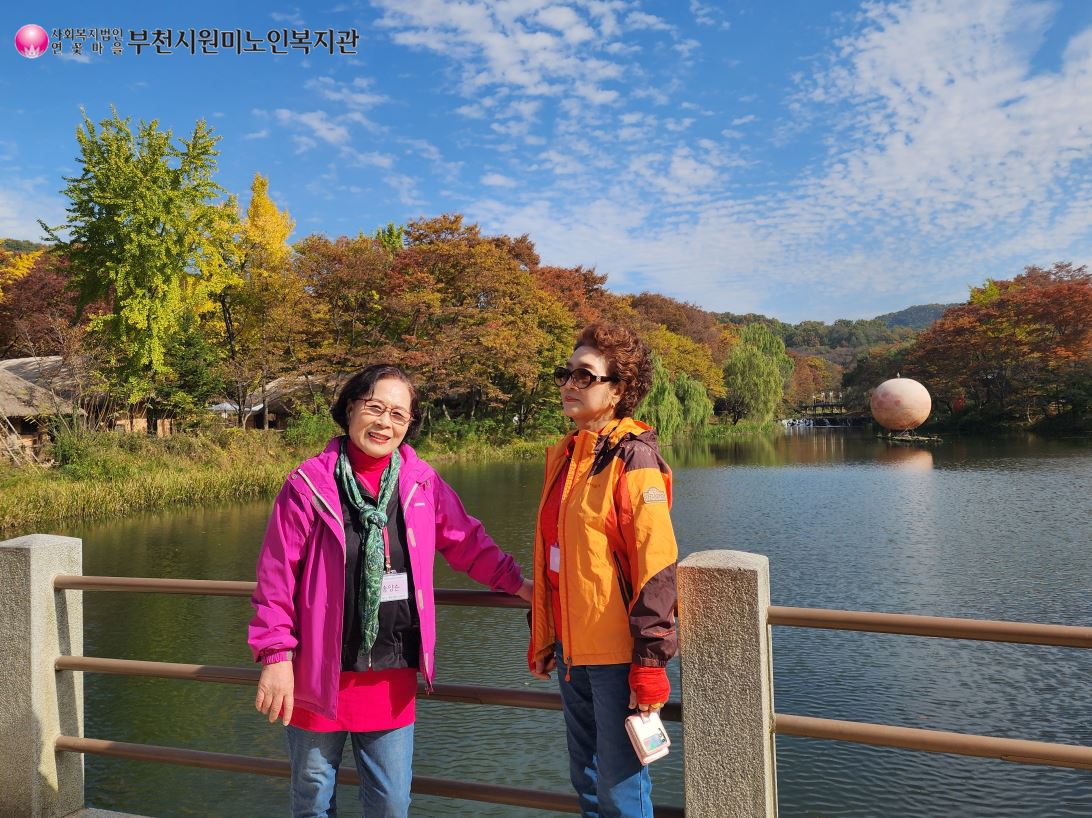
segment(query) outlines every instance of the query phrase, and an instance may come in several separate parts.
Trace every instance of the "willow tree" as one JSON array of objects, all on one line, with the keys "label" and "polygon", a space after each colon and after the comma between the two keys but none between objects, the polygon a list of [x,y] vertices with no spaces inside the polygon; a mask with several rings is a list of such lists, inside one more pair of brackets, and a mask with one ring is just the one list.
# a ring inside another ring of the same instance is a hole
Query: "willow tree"
[{"label": "willow tree", "polygon": [[776,413],[793,370],[793,363],[786,353],[783,341],[763,325],[755,323],[747,326],[741,331],[739,343],[732,347],[725,365],[725,383],[728,394],[727,400],[728,412],[734,423],[745,417],[762,422],[769,421]]},{"label": "willow tree", "polygon": [[682,426],[692,432],[701,432],[706,428],[713,413],[714,405],[703,383],[683,372],[677,375],[674,381],[674,391],[680,405],[682,414]]},{"label": "willow tree", "polygon": [[667,441],[684,426],[684,410],[676,394],[675,385],[670,374],[658,357],[654,357],[653,380],[650,390],[637,409],[635,417],[653,427],[662,440]]},{"label": "willow tree", "polygon": [[66,178],[67,220],[54,228],[41,223],[51,243],[65,252],[80,310],[93,303],[105,302],[110,312],[92,320],[92,330],[110,350],[115,369],[109,375],[129,403],[153,395],[156,383],[170,373],[165,351],[186,312],[203,313],[213,308],[212,295],[226,283],[228,270],[221,251],[226,237],[234,230],[231,212],[216,202],[225,191],[214,181],[218,139],[203,120],[197,122],[189,138],[175,141],[171,130],[161,130],[157,121],[141,122],[135,131],[115,110],[97,126],[85,114],[77,132],[80,175]]}]

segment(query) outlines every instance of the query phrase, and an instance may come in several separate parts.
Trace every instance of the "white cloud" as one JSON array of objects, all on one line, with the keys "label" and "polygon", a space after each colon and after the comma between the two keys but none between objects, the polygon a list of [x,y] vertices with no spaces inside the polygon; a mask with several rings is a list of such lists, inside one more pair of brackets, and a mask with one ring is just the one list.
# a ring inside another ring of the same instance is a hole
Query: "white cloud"
[{"label": "white cloud", "polygon": [[757,120],[757,117],[754,115],[744,115],[746,116],[739,117],[732,120],[731,125],[735,127],[753,122]]},{"label": "white cloud", "polygon": [[395,158],[391,155],[375,151],[359,151],[350,147],[344,147],[341,152],[341,156],[353,165],[361,167],[376,167],[384,169],[389,169],[393,167],[395,163]]},{"label": "white cloud", "polygon": [[296,148],[296,153],[299,154],[305,153],[318,146],[318,142],[315,140],[309,137],[301,135],[292,135],[291,139]]},{"label": "white cloud", "polygon": [[[279,123],[301,127],[307,129],[313,137],[333,145],[342,145],[348,142],[349,138],[348,128],[341,124],[333,122],[324,111],[298,112],[285,109],[277,109],[274,113]],[[299,141],[309,143],[312,148],[316,144],[312,138]]]},{"label": "white cloud", "polygon": [[242,138],[245,140],[255,140],[268,138],[270,132],[267,128],[257,131],[248,133]]},{"label": "white cloud", "polygon": [[426,203],[419,193],[417,183],[411,176],[401,173],[389,173],[384,178],[385,183],[397,192],[400,202],[407,207],[420,207]]},{"label": "white cloud", "polygon": [[492,187],[513,188],[517,186],[517,182],[509,177],[495,172],[491,172],[482,176],[480,181],[484,185]]},{"label": "white cloud", "polygon": [[807,90],[811,105],[850,107],[828,161],[802,183],[796,210],[802,217],[811,208],[820,208],[834,218],[855,225],[882,223],[885,229],[923,231],[938,240],[974,241],[974,235],[1019,232],[1032,219],[1064,219],[1070,205],[1056,187],[1092,160],[1092,107],[1086,103],[1092,72],[1092,30],[1071,39],[1058,70],[1033,73],[1031,59],[1051,23],[1050,5],[985,1],[953,3],[925,0],[909,6],[871,7],[860,35],[843,43],[840,59]]},{"label": "white cloud", "polygon": [[0,237],[4,237],[35,241],[42,240],[42,230],[36,220],[41,219],[52,227],[62,224],[66,219],[65,208],[66,200],[50,190],[56,183],[43,177],[23,178],[4,173],[0,187]]},{"label": "white cloud", "polygon": [[305,83],[305,88],[317,92],[327,100],[344,103],[349,109],[367,109],[389,100],[385,95],[376,93],[369,90],[373,84],[371,79],[360,77],[355,78],[350,82],[340,82],[329,76],[314,78]]},{"label": "white cloud", "polygon": [[690,12],[694,17],[695,21],[700,25],[719,28],[725,30],[730,29],[730,23],[724,19],[723,10],[714,5],[697,0],[690,0],[689,5]]},{"label": "white cloud", "polygon": [[[612,60],[596,56],[599,47],[618,32],[615,9],[588,3],[580,4],[589,14],[584,18],[569,4],[542,5],[534,2],[448,3],[441,0],[420,0],[410,5],[396,0],[373,0],[384,12],[376,25],[391,32],[393,41],[411,48],[432,51],[454,60],[460,69],[462,90],[467,96],[480,97],[483,90],[501,88],[525,97],[562,96],[578,85],[587,89],[586,94],[597,95],[603,84],[622,78],[622,68]],[[480,116],[481,108],[467,107],[463,113]]]},{"label": "white cloud", "polygon": [[592,39],[596,36],[594,31],[577,13],[567,6],[556,5],[545,8],[538,12],[535,19],[540,23],[561,33],[565,40],[574,44],[584,42]]},{"label": "white cloud", "polygon": [[644,12],[635,11],[628,14],[625,19],[625,24],[627,28],[636,30],[672,31],[675,28],[661,18]]}]

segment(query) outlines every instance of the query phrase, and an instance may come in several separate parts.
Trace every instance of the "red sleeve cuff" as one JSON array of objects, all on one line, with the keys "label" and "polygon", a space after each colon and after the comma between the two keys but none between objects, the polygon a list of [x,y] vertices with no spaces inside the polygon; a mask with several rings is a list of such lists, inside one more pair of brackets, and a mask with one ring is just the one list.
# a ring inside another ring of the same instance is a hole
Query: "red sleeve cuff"
[{"label": "red sleeve cuff", "polygon": [[647,667],[632,663],[629,673],[629,685],[636,695],[638,705],[649,705],[667,703],[670,693],[670,683],[666,673],[666,669],[662,667]]}]

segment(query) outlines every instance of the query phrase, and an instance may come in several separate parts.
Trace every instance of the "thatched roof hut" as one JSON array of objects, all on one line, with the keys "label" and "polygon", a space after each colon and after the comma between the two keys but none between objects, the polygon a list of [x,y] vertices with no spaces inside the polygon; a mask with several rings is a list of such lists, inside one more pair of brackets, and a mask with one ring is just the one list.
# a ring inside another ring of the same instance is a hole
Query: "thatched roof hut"
[{"label": "thatched roof hut", "polygon": [[6,371],[65,399],[72,399],[85,390],[81,388],[82,382],[87,380],[86,373],[82,372],[83,367],[71,360],[67,361],[59,355],[54,355],[0,360],[0,371]]},{"label": "thatched roof hut", "polygon": [[52,392],[0,367],[0,412],[10,420],[64,414],[69,414],[73,411],[71,403],[58,397]]}]

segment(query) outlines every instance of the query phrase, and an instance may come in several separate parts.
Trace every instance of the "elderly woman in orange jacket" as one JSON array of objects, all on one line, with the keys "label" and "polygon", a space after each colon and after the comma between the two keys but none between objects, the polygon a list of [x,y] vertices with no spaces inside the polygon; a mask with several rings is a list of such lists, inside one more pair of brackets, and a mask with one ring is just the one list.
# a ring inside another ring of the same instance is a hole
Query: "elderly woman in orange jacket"
[{"label": "elderly woman in orange jacket", "polygon": [[596,324],[583,330],[567,363],[554,371],[564,412],[577,428],[548,450],[545,483],[536,527],[531,639],[528,658],[532,674],[545,679],[557,667],[570,755],[570,776],[579,798],[582,815],[606,818],[651,817],[650,778],[628,740],[623,720],[635,710],[659,709],[668,698],[670,687],[665,668],[677,649],[675,621],[677,547],[670,518],[671,472],[659,454],[654,431],[631,415],[651,386],[652,364],[647,347],[628,329]]}]

